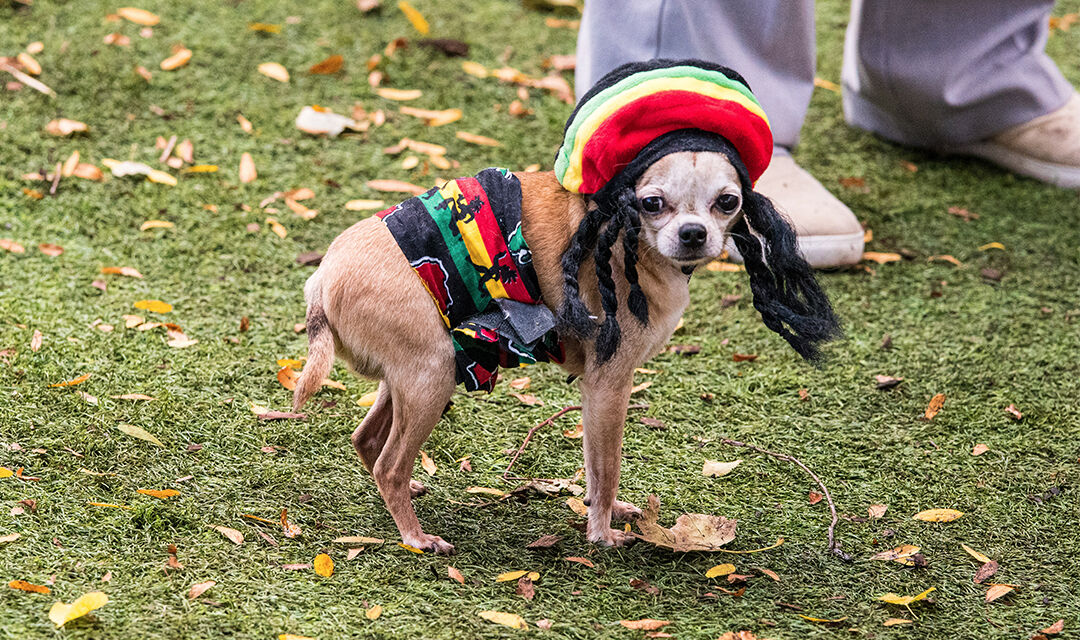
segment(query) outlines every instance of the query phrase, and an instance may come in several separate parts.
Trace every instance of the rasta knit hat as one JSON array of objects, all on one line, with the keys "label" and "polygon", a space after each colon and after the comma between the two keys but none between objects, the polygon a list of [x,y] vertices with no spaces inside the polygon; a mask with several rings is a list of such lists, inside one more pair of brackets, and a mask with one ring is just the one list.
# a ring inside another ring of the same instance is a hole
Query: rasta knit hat
[{"label": "rasta knit hat", "polygon": [[772,154],[773,140],[767,117],[742,76],[726,67],[695,59],[678,60],[659,59],[646,62],[626,64],[607,74],[582,97],[566,124],[563,142],[556,156],[555,174],[564,188],[574,193],[593,194],[599,191],[624,168],[651,142],[669,132],[687,129],[704,131],[722,136],[734,146],[746,168],[752,182],[756,182],[768,165]]}]

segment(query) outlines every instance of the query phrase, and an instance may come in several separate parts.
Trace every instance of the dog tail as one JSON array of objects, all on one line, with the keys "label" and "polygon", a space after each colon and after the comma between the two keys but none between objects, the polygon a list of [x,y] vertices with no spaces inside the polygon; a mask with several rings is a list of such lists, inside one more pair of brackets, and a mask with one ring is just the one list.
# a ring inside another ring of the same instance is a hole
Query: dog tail
[{"label": "dog tail", "polygon": [[306,329],[309,340],[308,358],[294,390],[293,410],[298,412],[312,395],[321,388],[322,382],[329,374],[335,360],[335,350],[334,339],[322,303],[322,292],[317,279],[313,276],[306,288],[308,303],[306,315]]}]

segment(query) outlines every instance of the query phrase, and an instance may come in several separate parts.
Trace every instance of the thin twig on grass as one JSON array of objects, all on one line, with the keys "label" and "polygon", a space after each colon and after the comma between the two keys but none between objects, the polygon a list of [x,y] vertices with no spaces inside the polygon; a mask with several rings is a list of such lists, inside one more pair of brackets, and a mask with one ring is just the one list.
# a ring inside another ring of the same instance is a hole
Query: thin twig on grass
[{"label": "thin twig on grass", "polygon": [[840,550],[834,539],[835,528],[838,521],[838,515],[829,490],[821,478],[801,461],[793,456],[770,451],[754,445],[722,437],[721,442],[727,445],[745,448],[785,461],[794,463],[808,473],[820,487],[829,507],[831,518],[831,522],[827,530],[827,550],[843,558],[847,555]]},{"label": "thin twig on grass", "polygon": [[0,62],[0,69],[9,73],[24,84],[40,92],[55,98],[56,94],[50,87],[10,65],[4,62]]},{"label": "thin twig on grass", "polygon": [[[523,480],[529,478],[521,478],[514,476],[509,476],[510,472],[517,460],[524,450],[535,432],[543,427],[553,423],[557,419],[569,412],[582,409],[582,405],[571,405],[563,408],[551,416],[530,429],[519,448],[512,458],[502,475],[504,480]],[[647,404],[629,405],[628,410],[641,409],[646,409],[650,406]]]}]

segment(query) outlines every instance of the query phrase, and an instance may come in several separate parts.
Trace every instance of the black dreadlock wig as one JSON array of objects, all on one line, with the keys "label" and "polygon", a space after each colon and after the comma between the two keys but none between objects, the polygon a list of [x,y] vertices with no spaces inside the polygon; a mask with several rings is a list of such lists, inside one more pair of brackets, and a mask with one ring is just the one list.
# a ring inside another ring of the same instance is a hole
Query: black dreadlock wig
[{"label": "black dreadlock wig", "polygon": [[[648,303],[638,281],[636,265],[641,218],[634,186],[646,169],[667,154],[684,151],[722,152],[734,166],[742,184],[743,213],[731,229],[732,238],[744,260],[755,306],[766,325],[786,340],[802,357],[814,362],[820,357],[819,344],[841,335],[839,324],[823,291],[815,280],[810,267],[797,251],[795,232],[767,198],[753,190],[750,174],[735,146],[722,135],[699,129],[676,129],[654,139],[596,193],[587,196],[588,211],[562,257],[563,302],[558,315],[559,327],[580,337],[594,340],[599,363],[609,361],[619,346],[621,331],[616,317],[618,306],[611,264],[612,248],[622,235],[624,259],[623,274],[630,286],[626,306],[641,324],[648,324]],[[580,297],[578,280],[581,266],[590,251],[593,255],[604,317],[599,326]],[[638,70],[673,64],[670,60],[622,66],[604,78],[581,99],[578,108],[598,92],[614,83],[608,77],[622,78]],[[720,71],[744,84],[738,73],[717,65],[692,60],[695,65]]]}]

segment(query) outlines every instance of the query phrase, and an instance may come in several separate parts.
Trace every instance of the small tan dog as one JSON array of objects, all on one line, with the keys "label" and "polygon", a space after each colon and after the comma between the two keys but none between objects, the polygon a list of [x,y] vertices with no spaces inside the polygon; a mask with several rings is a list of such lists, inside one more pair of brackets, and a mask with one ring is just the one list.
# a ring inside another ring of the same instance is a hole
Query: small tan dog
[{"label": "small tan dog", "polygon": [[[764,168],[743,159],[762,150],[746,142],[733,143],[709,129],[678,127],[628,152],[633,160],[603,177],[604,188],[583,195],[568,189],[565,173],[498,174],[509,185],[520,182],[520,225],[503,231],[512,262],[493,257],[482,264],[474,259],[481,287],[512,287],[528,280],[530,266],[540,293],[531,309],[559,319],[556,328],[540,327],[559,343],[545,354],[581,380],[589,541],[610,545],[624,545],[632,536],[611,527],[612,519],[627,520],[641,515],[634,505],[617,500],[624,426],[634,369],[663,349],[689,302],[688,275],[693,268],[720,255],[730,234],[745,259],[757,307],[768,326],[779,332],[804,356],[815,357],[817,343],[835,336],[837,327],[827,301],[795,249],[794,233],[751,184]],[[422,550],[451,553],[453,545],[422,530],[410,501],[424,486],[410,478],[418,452],[439,420],[459,381],[486,389],[495,381],[467,377],[483,367],[463,366],[462,341],[484,328],[456,332],[447,304],[464,304],[451,285],[436,293],[428,277],[433,262],[406,256],[400,218],[409,202],[429,201],[433,191],[352,226],[335,239],[305,287],[309,357],[295,390],[294,407],[299,410],[328,374],[337,354],[356,374],[380,380],[377,400],[351,438],[356,451],[372,475],[405,543]],[[466,196],[437,205],[449,215],[451,231],[469,242],[471,224],[481,224],[483,202]],[[575,114],[606,88],[642,72],[634,67],[620,71],[584,97]],[[685,68],[713,72],[717,68],[698,62],[658,61],[644,72]],[[771,153],[771,138],[754,143]],[[741,78],[725,69],[723,79]]]}]

